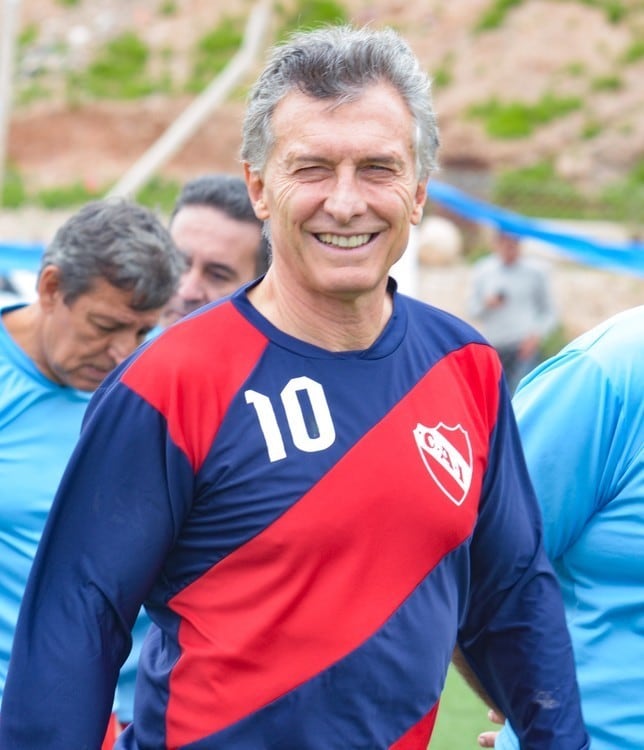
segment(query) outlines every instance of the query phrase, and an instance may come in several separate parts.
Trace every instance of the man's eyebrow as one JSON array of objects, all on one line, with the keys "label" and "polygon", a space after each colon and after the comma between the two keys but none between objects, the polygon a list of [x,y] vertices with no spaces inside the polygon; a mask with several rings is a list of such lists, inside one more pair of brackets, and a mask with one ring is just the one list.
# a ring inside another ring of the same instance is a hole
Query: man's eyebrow
[{"label": "man's eyebrow", "polygon": [[312,164],[331,164],[332,160],[327,157],[321,156],[312,152],[300,152],[288,154],[285,160],[287,165]]},{"label": "man's eyebrow", "polygon": [[[332,165],[335,163],[334,159],[317,154],[313,152],[293,152],[288,154],[285,160],[288,165],[310,164],[321,165]],[[356,159],[358,164],[363,164],[376,163],[397,166],[403,163],[403,158],[397,153],[366,153]]]}]

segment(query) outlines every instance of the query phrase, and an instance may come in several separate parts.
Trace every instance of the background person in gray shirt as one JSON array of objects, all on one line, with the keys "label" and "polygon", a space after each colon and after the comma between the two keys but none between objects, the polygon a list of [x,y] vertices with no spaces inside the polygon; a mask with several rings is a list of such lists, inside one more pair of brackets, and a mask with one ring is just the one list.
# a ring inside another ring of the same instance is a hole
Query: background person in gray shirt
[{"label": "background person in gray shirt", "polygon": [[494,253],[479,260],[473,267],[472,285],[468,301],[468,311],[482,332],[499,353],[511,393],[513,393],[521,378],[536,366],[541,358],[541,346],[544,339],[557,325],[559,318],[552,299],[548,275],[537,262],[521,255],[519,238],[510,234],[499,232],[495,239]]}]

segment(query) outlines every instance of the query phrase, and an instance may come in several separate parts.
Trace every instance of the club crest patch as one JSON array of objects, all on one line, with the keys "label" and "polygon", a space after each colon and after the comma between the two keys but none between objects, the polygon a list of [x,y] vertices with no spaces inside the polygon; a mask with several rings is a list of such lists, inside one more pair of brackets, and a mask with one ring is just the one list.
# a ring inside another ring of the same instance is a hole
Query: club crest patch
[{"label": "club crest patch", "polygon": [[459,506],[463,503],[471,486],[472,474],[472,449],[468,433],[459,425],[448,427],[441,422],[434,427],[426,427],[419,422],[413,432],[415,440],[425,467],[441,491],[454,503]]}]

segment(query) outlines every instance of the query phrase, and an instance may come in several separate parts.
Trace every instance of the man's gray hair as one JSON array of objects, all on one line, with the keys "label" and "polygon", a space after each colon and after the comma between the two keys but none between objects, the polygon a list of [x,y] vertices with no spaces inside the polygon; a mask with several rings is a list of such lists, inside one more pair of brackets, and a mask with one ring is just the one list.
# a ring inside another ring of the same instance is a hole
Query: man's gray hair
[{"label": "man's gray hair", "polygon": [[48,265],[55,265],[60,271],[60,281],[65,303],[70,305],[81,295],[90,291],[96,279],[103,279],[116,288],[133,292],[131,305],[134,310],[145,311],[159,308],[166,304],[174,292],[184,267],[184,262],[162,222],[151,210],[121,197],[90,202],[84,206],[61,226],[44,252],[41,263],[41,270]]},{"label": "man's gray hair", "polygon": [[432,106],[429,77],[421,68],[418,60],[407,43],[392,29],[376,30],[346,26],[330,26],[306,32],[296,32],[284,43],[274,47],[263,71],[250,92],[243,127],[241,158],[256,172],[262,172],[274,143],[271,122],[275,107],[290,91],[297,90],[315,99],[327,99],[338,104],[355,100],[371,85],[384,82],[394,87],[407,105],[415,123],[416,170],[418,179],[426,180],[436,165],[436,153],[439,143],[438,129]]}]

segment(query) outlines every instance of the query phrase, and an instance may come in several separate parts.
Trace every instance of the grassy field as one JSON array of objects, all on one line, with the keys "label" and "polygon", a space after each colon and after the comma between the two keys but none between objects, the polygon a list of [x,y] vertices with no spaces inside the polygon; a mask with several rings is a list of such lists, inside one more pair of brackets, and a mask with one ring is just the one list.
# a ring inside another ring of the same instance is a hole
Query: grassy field
[{"label": "grassy field", "polygon": [[466,684],[457,671],[450,667],[446,688],[442,696],[437,720],[429,750],[474,750],[479,747],[477,740],[478,734],[487,729],[496,728],[487,720],[487,708]]}]

